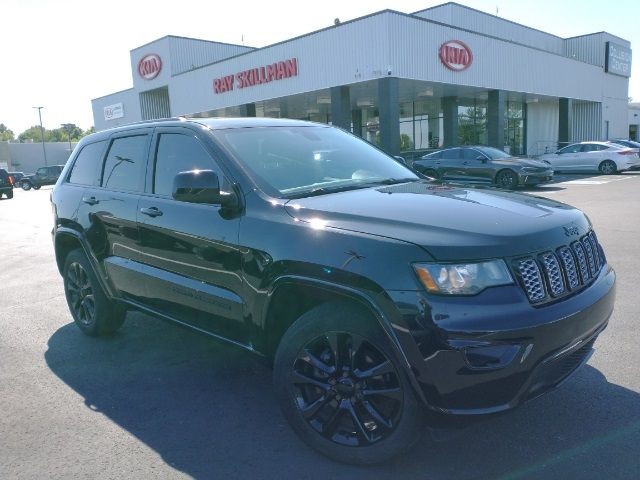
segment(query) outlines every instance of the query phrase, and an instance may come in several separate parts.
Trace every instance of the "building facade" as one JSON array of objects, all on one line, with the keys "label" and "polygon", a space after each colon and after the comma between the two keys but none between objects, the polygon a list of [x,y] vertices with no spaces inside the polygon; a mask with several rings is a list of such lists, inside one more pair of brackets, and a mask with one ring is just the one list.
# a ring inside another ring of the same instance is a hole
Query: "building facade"
[{"label": "building facade", "polygon": [[605,32],[565,39],[451,2],[411,14],[386,10],[259,49],[200,40],[167,36],[131,51],[133,88],[92,100],[96,131],[142,120],[174,116],[203,117],[232,116],[285,117],[334,124],[375,143],[392,154],[460,144],[482,144],[495,146],[518,155],[537,155],[553,149],[563,142],[628,137],[628,86],[631,67],[631,47],[628,41]]}]

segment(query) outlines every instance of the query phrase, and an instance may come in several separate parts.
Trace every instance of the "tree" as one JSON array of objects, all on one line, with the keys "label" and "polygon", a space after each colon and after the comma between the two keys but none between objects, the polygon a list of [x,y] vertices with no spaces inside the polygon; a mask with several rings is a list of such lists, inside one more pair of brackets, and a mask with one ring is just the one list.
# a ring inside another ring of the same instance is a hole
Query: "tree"
[{"label": "tree", "polygon": [[[38,125],[34,125],[28,129],[23,132],[18,136],[18,140],[23,143],[29,141],[38,142],[42,141],[41,132],[41,127]],[[52,141],[52,135],[51,131],[44,129],[44,142]]]},{"label": "tree", "polygon": [[67,142],[65,141],[74,142],[78,141],[84,136],[82,129],[72,123],[65,123],[67,124],[62,124],[60,128],[51,131],[53,141],[60,142]]},{"label": "tree", "polygon": [[15,136],[14,137],[14,132],[7,127],[2,123],[0,123],[0,141],[9,141],[14,140]]}]

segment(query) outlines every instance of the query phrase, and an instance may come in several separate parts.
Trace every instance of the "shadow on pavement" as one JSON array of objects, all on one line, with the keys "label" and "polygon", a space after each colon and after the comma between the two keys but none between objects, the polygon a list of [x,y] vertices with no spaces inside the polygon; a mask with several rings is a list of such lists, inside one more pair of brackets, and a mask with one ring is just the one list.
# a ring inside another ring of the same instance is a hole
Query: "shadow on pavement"
[{"label": "shadow on pavement", "polygon": [[87,408],[107,417],[158,453],[168,465],[195,478],[366,478],[475,479],[484,478],[507,479],[640,478],[640,395],[611,383],[596,369],[587,365],[560,389],[532,402],[513,412],[478,423],[458,432],[446,441],[434,442],[426,433],[420,443],[388,465],[363,468],[337,464],[311,451],[294,434],[285,421],[277,405],[271,383],[271,371],[259,359],[237,348],[221,344],[209,338],[138,313],[129,313],[125,326],[117,335],[106,339],[87,338],[71,323],[56,331],[49,340],[45,358],[50,369],[63,381],[84,398]]}]

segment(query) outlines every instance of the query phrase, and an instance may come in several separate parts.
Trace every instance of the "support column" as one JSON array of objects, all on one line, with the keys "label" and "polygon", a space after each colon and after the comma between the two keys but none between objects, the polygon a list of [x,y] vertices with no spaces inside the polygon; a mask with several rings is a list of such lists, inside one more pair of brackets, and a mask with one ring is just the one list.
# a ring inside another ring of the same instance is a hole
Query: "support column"
[{"label": "support column", "polygon": [[391,155],[399,155],[400,151],[400,127],[399,80],[395,77],[387,77],[378,80],[378,103],[380,130],[380,148],[387,153]]},{"label": "support column", "polygon": [[331,121],[333,126],[337,126],[347,131],[351,132],[351,116],[350,93],[348,86],[341,86],[337,87],[331,87],[330,91],[331,97]]},{"label": "support column", "polygon": [[559,98],[559,115],[558,138],[558,143],[566,143],[571,142],[571,138],[573,118],[573,110],[572,99],[564,98]]},{"label": "support column", "polygon": [[240,110],[240,116],[243,117],[255,117],[256,115],[256,108],[255,103],[250,103],[248,104],[244,104],[239,106]]},{"label": "support column", "polygon": [[504,134],[505,128],[505,118],[506,96],[506,92],[501,90],[490,90],[488,93],[488,106],[487,115],[488,141],[488,145],[502,150],[504,148],[505,142]]},{"label": "support column", "polygon": [[352,111],[352,117],[353,131],[352,133],[360,137],[362,137],[362,109],[358,108]]},{"label": "support column", "polygon": [[442,97],[441,101],[443,116],[443,146],[446,147],[457,146],[459,142],[458,135],[458,110],[457,97]]}]

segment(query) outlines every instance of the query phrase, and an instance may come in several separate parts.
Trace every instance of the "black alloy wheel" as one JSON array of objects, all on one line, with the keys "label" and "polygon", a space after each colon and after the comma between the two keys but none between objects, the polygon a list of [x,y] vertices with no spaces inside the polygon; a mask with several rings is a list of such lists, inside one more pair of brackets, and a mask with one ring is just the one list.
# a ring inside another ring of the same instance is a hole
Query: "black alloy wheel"
[{"label": "black alloy wheel", "polygon": [[385,461],[411,446],[422,432],[423,412],[406,374],[397,362],[389,341],[374,317],[361,308],[347,303],[328,303],[315,308],[301,316],[283,336],[274,361],[274,379],[283,413],[298,435],[309,445],[335,460],[355,464],[371,464]]},{"label": "black alloy wheel", "polygon": [[74,262],[69,265],[66,278],[67,296],[69,300],[69,306],[74,317],[85,327],[90,328],[95,324],[95,298],[93,289],[87,273],[83,266],[79,262]]},{"label": "black alloy wheel", "polygon": [[511,170],[502,170],[497,174],[496,179],[496,185],[501,188],[508,189],[515,189],[518,185],[518,177],[516,173]]},{"label": "black alloy wheel", "polygon": [[614,174],[617,172],[617,168],[616,163],[610,160],[606,160],[600,163],[598,170],[599,168],[600,173],[607,175]]},{"label": "black alloy wheel", "polygon": [[355,446],[369,445],[385,439],[396,427],[402,407],[403,394],[395,367],[385,355],[359,335],[346,332],[329,332],[306,344],[295,360],[291,377],[292,387],[297,405],[308,424],[325,438],[340,445]]},{"label": "black alloy wheel", "polygon": [[64,287],[67,303],[75,323],[83,333],[91,336],[108,335],[118,330],[123,323],[126,315],[126,309],[121,304],[109,299],[105,294],[84,252],[78,249],[72,251],[67,255],[63,272]]},{"label": "black alloy wheel", "polygon": [[26,181],[22,181],[24,182],[21,182],[21,188],[25,191],[26,191],[30,190],[32,186],[30,182]]},{"label": "black alloy wheel", "polygon": [[41,185],[33,185],[34,190],[39,190],[41,187]]}]

